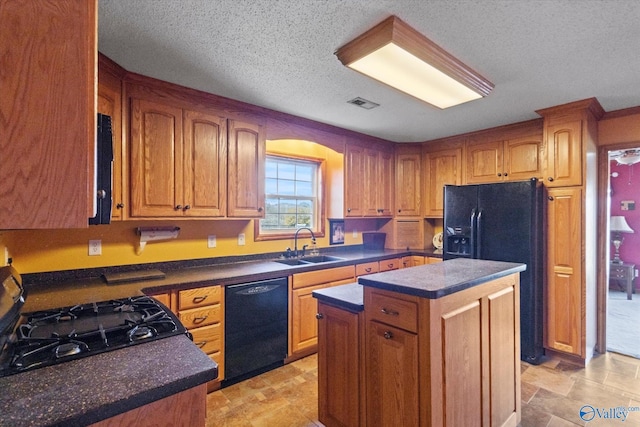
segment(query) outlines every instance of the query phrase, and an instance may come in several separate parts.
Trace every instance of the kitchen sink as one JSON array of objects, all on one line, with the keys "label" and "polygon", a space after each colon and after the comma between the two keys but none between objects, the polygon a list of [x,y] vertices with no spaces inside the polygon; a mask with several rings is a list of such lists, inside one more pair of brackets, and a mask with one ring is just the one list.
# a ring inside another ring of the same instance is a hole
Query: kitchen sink
[{"label": "kitchen sink", "polygon": [[277,259],[279,260],[275,260],[275,262],[291,266],[302,265],[306,265],[311,264],[300,259]]},{"label": "kitchen sink", "polygon": [[344,260],[344,258],[337,257],[324,255],[320,255],[318,256],[311,256],[302,258],[288,259],[279,259],[274,261],[276,262],[290,266],[305,265],[321,263]]},{"label": "kitchen sink", "polygon": [[340,261],[345,259],[343,258],[338,257],[323,255],[319,255],[317,256],[311,256],[302,258],[301,261],[303,261],[309,263],[321,263],[335,261]]}]

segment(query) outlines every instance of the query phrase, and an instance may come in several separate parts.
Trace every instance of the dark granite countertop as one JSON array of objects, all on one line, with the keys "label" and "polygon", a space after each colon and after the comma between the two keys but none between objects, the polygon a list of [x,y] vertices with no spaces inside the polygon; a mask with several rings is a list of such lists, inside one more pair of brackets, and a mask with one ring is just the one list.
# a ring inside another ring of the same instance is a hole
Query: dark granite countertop
[{"label": "dark granite countertop", "polygon": [[[344,259],[342,260],[315,264],[291,266],[279,263],[274,260],[253,260],[190,266],[188,262],[184,262],[161,266],[154,264],[147,264],[146,269],[161,269],[165,274],[164,278],[114,284],[109,284],[99,275],[86,277],[68,278],[64,274],[46,273],[40,275],[37,281],[33,280],[31,275],[25,279],[27,295],[24,312],[41,310],[82,303],[88,303],[116,298],[124,298],[144,292],[151,293],[175,289],[185,289],[216,284],[227,285],[285,277],[297,273],[350,265],[365,262],[377,261],[411,255],[433,256],[427,252],[399,250],[364,250],[360,248],[327,253]],[[144,270],[143,266],[135,266],[136,270]],[[65,277],[59,281],[55,277]]]},{"label": "dark granite countertop", "polygon": [[217,365],[184,335],[179,335],[100,354],[48,367],[0,378],[0,425],[16,427],[27,426],[84,426],[116,415],[204,383],[217,378]]},{"label": "dark granite countertop", "polygon": [[458,258],[439,263],[373,274],[361,277],[357,280],[360,284],[396,292],[432,299],[438,298],[505,276],[526,270],[526,264]]},{"label": "dark granite countertop", "polygon": [[352,311],[359,312],[364,310],[363,293],[363,286],[357,283],[341,285],[318,290],[312,292],[313,297],[321,301],[335,305]]}]

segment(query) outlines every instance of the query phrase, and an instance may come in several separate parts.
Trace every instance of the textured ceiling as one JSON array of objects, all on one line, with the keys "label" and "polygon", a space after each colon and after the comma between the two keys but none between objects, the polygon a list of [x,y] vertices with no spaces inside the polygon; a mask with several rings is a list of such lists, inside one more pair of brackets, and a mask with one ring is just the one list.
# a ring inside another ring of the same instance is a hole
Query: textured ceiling
[{"label": "textured ceiling", "polygon": [[[640,105],[640,2],[636,0],[474,0],[286,0],[99,0],[99,50],[128,70],[204,91],[394,141],[422,141],[537,118],[536,110],[595,96],[607,112]],[[444,110],[437,109],[369,79],[342,66],[334,54],[336,49],[390,15],[396,15],[494,83],[495,88],[488,97]],[[374,110],[365,110],[346,103],[357,96],[382,105]]]}]

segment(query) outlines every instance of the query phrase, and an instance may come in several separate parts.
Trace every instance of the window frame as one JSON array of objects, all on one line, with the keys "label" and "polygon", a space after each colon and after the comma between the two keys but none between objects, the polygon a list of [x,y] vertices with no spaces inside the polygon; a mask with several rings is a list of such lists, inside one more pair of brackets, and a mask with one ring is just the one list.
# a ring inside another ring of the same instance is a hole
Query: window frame
[{"label": "window frame", "polygon": [[[321,158],[268,151],[266,157],[274,157],[289,160],[309,162],[317,165],[316,177],[317,183],[316,210],[315,214],[316,220],[316,226],[312,228],[313,232],[316,237],[325,237],[326,208],[325,203],[326,181],[326,160]],[[261,230],[260,223],[263,219],[256,219],[254,222],[254,241],[284,240],[293,238],[297,229],[291,229],[290,231],[276,232],[266,232]],[[265,192],[265,207],[267,195]]]}]

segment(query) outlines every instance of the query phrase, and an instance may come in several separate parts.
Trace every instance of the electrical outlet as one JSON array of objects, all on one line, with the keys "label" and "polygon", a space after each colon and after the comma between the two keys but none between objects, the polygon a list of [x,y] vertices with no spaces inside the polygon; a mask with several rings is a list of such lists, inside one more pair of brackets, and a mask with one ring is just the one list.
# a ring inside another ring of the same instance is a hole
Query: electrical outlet
[{"label": "electrical outlet", "polygon": [[98,256],[102,254],[102,251],[101,240],[89,240],[88,251],[88,255],[91,256]]},{"label": "electrical outlet", "polygon": [[238,245],[240,246],[244,246],[245,244],[245,235],[244,233],[240,233],[238,236]]},{"label": "electrical outlet", "polygon": [[216,235],[209,235],[208,238],[207,243],[207,247],[210,248],[215,248],[217,245]]},{"label": "electrical outlet", "polygon": [[357,230],[355,228],[352,232],[352,236],[353,238],[357,238],[358,236]]}]

